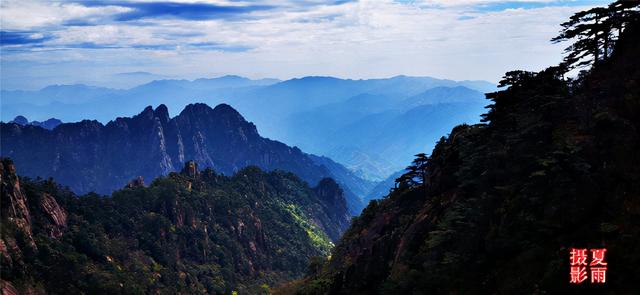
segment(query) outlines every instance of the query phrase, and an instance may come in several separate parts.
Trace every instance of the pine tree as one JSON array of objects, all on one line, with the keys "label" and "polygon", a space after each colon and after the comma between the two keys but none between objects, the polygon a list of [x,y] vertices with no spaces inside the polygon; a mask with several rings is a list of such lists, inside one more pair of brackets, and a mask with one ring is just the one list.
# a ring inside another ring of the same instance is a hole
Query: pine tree
[{"label": "pine tree", "polygon": [[566,22],[562,24],[563,29],[558,36],[550,40],[555,43],[572,40],[575,42],[565,49],[566,56],[563,63],[563,67],[567,70],[589,66],[600,62],[607,59],[616,40],[626,27],[628,23],[638,19],[639,13],[638,8],[640,1],[636,0],[619,0],[606,7],[598,7],[576,13]]}]

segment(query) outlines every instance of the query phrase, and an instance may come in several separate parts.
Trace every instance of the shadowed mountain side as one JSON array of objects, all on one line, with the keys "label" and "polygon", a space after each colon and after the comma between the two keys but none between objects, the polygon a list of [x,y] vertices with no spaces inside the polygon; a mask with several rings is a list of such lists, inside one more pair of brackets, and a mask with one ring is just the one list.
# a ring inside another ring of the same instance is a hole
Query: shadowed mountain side
[{"label": "shadowed mountain side", "polygon": [[187,106],[177,117],[170,118],[167,107],[162,104],[155,109],[148,107],[132,118],[119,118],[104,125],[96,121],[87,121],[62,124],[51,131],[35,126],[4,123],[0,126],[2,141],[2,156],[10,157],[15,161],[23,175],[34,177],[53,177],[62,184],[69,185],[76,193],[98,192],[106,195],[121,187],[131,179],[138,176],[150,179],[175,171],[189,159],[195,160],[203,167],[210,167],[222,173],[229,175],[247,166],[255,165],[267,170],[282,170],[292,172],[313,185],[326,177],[334,177],[343,187],[348,198],[349,209],[352,214],[358,214],[363,206],[359,196],[351,191],[351,186],[358,191],[365,191],[373,185],[362,180],[343,169],[334,174],[330,168],[339,169],[340,165],[325,159],[326,165],[318,165],[313,158],[296,148],[260,136],[254,124],[246,121],[238,112],[228,105],[222,104],[212,109],[204,104],[193,104]]},{"label": "shadowed mountain side", "polygon": [[[640,60],[636,57],[640,49],[640,14],[637,1],[618,1],[607,8],[599,8],[576,14],[566,26],[574,25],[587,29],[585,40],[596,43],[619,29],[610,22],[593,23],[592,14],[605,14],[611,20],[626,22],[612,54],[598,59],[598,53],[591,55],[593,66],[574,79],[564,79],[569,64],[577,62],[571,54],[562,65],[548,68],[538,73],[519,71],[508,72],[501,83],[505,89],[487,95],[493,103],[485,115],[482,124],[457,126],[437,143],[430,155],[417,155],[408,172],[398,179],[397,187],[382,200],[372,201],[346,232],[330,257],[312,261],[305,279],[283,287],[278,294],[632,294],[637,293],[640,237],[640,145]],[[574,269],[572,249],[605,249],[606,279],[599,275],[603,269],[590,252],[582,284]],[[601,50],[601,47],[574,47],[570,50]],[[593,35],[593,30],[605,30],[604,34]]]}]

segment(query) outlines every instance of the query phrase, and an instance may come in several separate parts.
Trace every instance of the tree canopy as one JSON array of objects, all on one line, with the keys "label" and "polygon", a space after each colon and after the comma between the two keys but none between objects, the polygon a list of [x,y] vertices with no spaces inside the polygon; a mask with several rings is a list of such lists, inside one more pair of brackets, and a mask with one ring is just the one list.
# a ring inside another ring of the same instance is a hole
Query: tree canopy
[{"label": "tree canopy", "polygon": [[562,24],[563,29],[558,36],[550,40],[555,43],[572,40],[575,42],[565,49],[566,56],[562,66],[567,70],[584,67],[594,64],[607,59],[612,51],[614,45],[620,35],[626,28],[630,22],[638,19],[639,15],[638,6],[640,5],[640,1],[634,0],[618,0],[606,7],[597,7],[576,13],[566,22]]}]

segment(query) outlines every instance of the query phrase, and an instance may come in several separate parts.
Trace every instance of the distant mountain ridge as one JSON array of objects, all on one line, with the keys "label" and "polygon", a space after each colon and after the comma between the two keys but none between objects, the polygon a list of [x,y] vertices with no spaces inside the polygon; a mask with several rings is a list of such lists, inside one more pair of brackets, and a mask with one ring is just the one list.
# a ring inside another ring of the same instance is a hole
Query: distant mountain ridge
[{"label": "distant mountain ridge", "polygon": [[[170,79],[156,80],[128,89],[116,89],[79,84],[69,85],[51,85],[35,91],[25,90],[2,90],[2,117],[9,118],[21,115],[42,120],[53,116],[68,122],[78,121],[89,118],[107,122],[114,117],[134,114],[146,105],[158,105],[164,103],[171,109],[181,109],[188,104],[202,101],[212,104],[235,102],[241,112],[246,113],[236,102],[250,96],[269,97],[279,93],[289,93],[300,99],[312,93],[316,96],[333,97],[337,100],[345,99],[363,93],[404,96],[415,95],[432,88],[441,86],[448,87],[463,86],[481,92],[495,91],[495,85],[485,81],[457,81],[427,77],[396,76],[384,79],[362,79],[358,80],[311,76],[283,81],[268,78],[254,80],[239,76],[228,75],[215,78],[203,78],[192,80],[182,80]],[[120,103],[127,100],[133,100],[126,106],[119,109],[109,107],[98,110],[89,108],[99,102],[102,106]],[[341,89],[342,95],[327,92],[329,87]],[[168,97],[172,98],[177,102],[161,100]],[[86,111],[80,117],[77,113],[78,110]],[[330,101],[320,101],[322,105]],[[61,108],[61,104],[68,108]],[[48,109],[44,106],[54,107]]]},{"label": "distant mountain ridge", "polygon": [[[254,165],[266,170],[282,170],[292,172],[311,184],[317,184],[322,178],[333,177],[343,187],[351,214],[358,214],[363,206],[360,199],[373,184],[357,177],[341,166],[325,158],[325,164],[319,164],[317,160],[295,147],[290,147],[280,142],[261,137],[254,124],[247,121],[231,106],[222,104],[212,108],[204,104],[189,104],[178,116],[171,118],[165,104],[153,109],[150,105],[137,115],[130,118],[120,117],[104,125],[97,121],[86,120],[76,123],[65,123],[50,131],[35,126],[4,123],[0,125],[2,140],[2,155],[13,159],[20,169],[19,173],[26,176],[53,177],[62,184],[70,186],[75,192],[82,194],[92,191],[107,194],[122,187],[131,179],[138,176],[149,179],[176,171],[189,159],[193,159],[205,168],[210,167],[219,172],[229,175],[247,166]],[[359,197],[353,191],[359,191]],[[331,171],[340,169],[339,173]]]},{"label": "distant mountain ridge", "polygon": [[[37,119],[54,116],[68,122],[79,121],[88,118],[106,122],[118,116],[133,116],[146,106],[164,104],[171,110],[180,110],[190,103],[203,102],[212,105],[226,103],[234,106],[243,116],[257,125],[261,135],[300,148],[306,152],[326,156],[337,161],[370,181],[381,181],[400,169],[417,152],[431,149],[441,134],[461,123],[477,124],[486,102],[483,93],[495,90],[495,85],[485,81],[457,81],[427,77],[401,76],[373,79],[344,79],[332,77],[311,76],[280,81],[273,79],[253,80],[238,76],[224,76],[210,79],[182,80],[171,79],[157,80],[125,90],[75,85],[60,85],[48,87],[38,91],[2,91],[2,117],[10,118],[18,114]],[[412,132],[398,132],[398,128],[410,128]],[[400,143],[408,143],[407,148],[397,149]],[[431,115],[420,116],[421,108]]]},{"label": "distant mountain ridge", "polygon": [[409,97],[391,97],[383,95],[363,94],[351,97],[343,102],[326,105],[308,111],[296,113],[284,124],[297,127],[284,128],[291,131],[285,136],[285,140],[311,152],[326,155],[358,173],[363,177],[371,179],[382,180],[394,172],[404,168],[404,164],[411,161],[413,155],[421,151],[432,149],[439,137],[458,124],[465,123],[471,124],[478,123],[488,101],[484,98],[484,94],[463,86],[449,87],[439,86]]},{"label": "distant mountain ridge", "polygon": [[25,117],[20,115],[18,116],[17,116],[11,121],[8,123],[15,123],[23,126],[25,125],[29,125],[38,126],[46,129],[51,130],[58,126],[58,125],[62,124],[62,121],[55,118],[51,118],[41,122],[39,121],[30,121]]}]

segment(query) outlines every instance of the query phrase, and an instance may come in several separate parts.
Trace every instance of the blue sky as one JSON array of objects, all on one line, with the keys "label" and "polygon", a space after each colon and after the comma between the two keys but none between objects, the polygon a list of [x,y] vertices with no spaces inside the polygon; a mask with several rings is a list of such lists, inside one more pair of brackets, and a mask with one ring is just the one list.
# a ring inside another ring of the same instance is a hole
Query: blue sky
[{"label": "blue sky", "polygon": [[198,78],[233,74],[256,78],[270,77],[283,79],[311,75],[325,75],[349,78],[389,77],[396,75],[431,76],[454,79],[481,79],[495,82],[507,71],[514,69],[538,70],[558,62],[565,44],[551,44],[548,40],[556,35],[560,28],[559,24],[576,11],[610,2],[585,0],[530,0],[514,1],[486,0],[407,0],[335,1],[301,0],[250,1],[234,0],[177,0],[155,1],[144,0],[46,1],[4,0],[0,3],[1,58],[1,89],[36,89],[52,84],[83,84],[124,88],[153,79],[164,78]]}]

